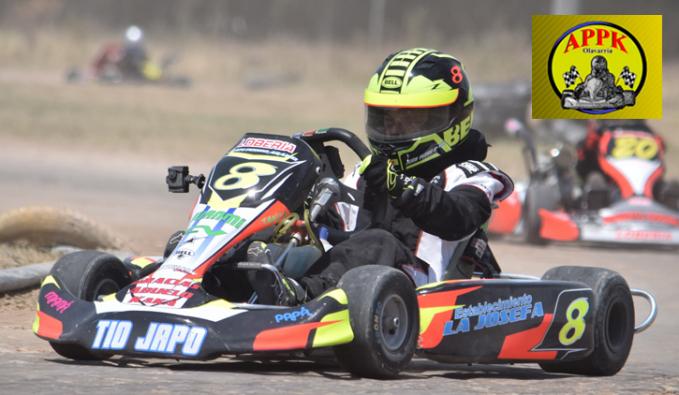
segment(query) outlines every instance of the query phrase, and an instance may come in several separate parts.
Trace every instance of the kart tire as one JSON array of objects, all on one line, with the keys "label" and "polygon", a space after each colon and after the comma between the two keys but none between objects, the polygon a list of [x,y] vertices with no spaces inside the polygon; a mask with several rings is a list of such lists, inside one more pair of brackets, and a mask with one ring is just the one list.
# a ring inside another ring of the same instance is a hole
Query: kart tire
[{"label": "kart tire", "polygon": [[541,183],[531,183],[526,190],[525,203],[525,208],[523,211],[523,228],[524,238],[527,243],[537,245],[545,245],[549,242],[540,236],[541,222],[539,214],[539,209],[546,209],[551,210],[556,208],[556,199],[552,197],[553,193],[553,186]]},{"label": "kart tire", "polygon": [[543,370],[550,372],[569,373],[593,376],[608,376],[616,374],[625,364],[633,342],[635,320],[633,300],[628,285],[623,277],[616,272],[600,268],[567,266],[561,266],[549,270],[543,275],[542,280],[551,280],[574,281],[586,284],[593,289],[593,300],[591,313],[593,318],[594,332],[594,347],[592,353],[582,360],[559,362],[547,362],[539,364]]},{"label": "kart tire", "polygon": [[[129,272],[120,260],[112,255],[97,251],[79,251],[64,256],[57,261],[49,273],[54,277],[60,287],[75,297],[88,301],[93,301],[100,297],[117,291],[132,281]],[[49,342],[53,349],[60,355],[69,359],[82,360],[98,360],[105,359],[106,355],[92,353],[88,350],[76,344]]]},{"label": "kart tire", "polygon": [[383,379],[396,377],[409,363],[415,351],[419,332],[419,312],[416,295],[413,284],[404,273],[394,268],[376,265],[369,265],[352,269],[343,275],[337,286],[347,294],[350,320],[354,336],[353,342],[333,348],[337,359],[344,368],[357,376]]}]

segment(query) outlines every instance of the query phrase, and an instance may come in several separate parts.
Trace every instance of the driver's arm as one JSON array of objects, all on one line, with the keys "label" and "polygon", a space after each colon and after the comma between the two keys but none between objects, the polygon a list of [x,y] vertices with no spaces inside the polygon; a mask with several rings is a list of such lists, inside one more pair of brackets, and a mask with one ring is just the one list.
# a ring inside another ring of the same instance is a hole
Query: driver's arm
[{"label": "driver's arm", "polygon": [[464,185],[446,191],[434,184],[423,182],[423,190],[417,195],[413,194],[402,203],[399,207],[406,216],[410,217],[417,226],[426,232],[448,240],[458,240],[474,232],[490,218],[491,210],[491,204],[484,192],[474,186]]},{"label": "driver's arm", "polygon": [[[502,199],[510,194],[513,189],[513,185],[510,178],[505,174],[496,169],[489,172],[481,170],[474,174],[465,175],[463,171],[459,169],[447,170],[448,176],[444,182],[427,182],[422,179],[398,175],[396,184],[403,183],[390,188],[389,192],[394,199],[394,204],[419,227],[426,232],[448,240],[458,240],[474,232],[490,218],[492,202]],[[456,176],[452,180],[450,175]]]}]

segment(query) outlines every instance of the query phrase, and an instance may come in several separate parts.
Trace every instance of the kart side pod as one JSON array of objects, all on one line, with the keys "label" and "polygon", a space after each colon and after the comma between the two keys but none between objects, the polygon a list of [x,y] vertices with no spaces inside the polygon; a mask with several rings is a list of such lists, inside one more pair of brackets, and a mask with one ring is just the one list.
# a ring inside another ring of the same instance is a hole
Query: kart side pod
[{"label": "kart side pod", "polygon": [[418,289],[418,301],[420,309],[420,351],[425,357],[448,362],[476,362],[483,363],[570,360],[580,359],[592,352],[594,340],[593,319],[593,291],[583,283],[556,281],[513,280],[472,280],[437,283]]}]

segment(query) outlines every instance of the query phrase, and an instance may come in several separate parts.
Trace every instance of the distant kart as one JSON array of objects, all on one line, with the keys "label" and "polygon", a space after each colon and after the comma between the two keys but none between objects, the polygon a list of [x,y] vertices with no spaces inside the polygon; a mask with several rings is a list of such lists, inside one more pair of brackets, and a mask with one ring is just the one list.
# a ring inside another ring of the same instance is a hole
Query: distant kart
[{"label": "distant kart", "polygon": [[[139,357],[206,360],[225,355],[264,359],[306,356],[318,349],[332,348],[339,362],[349,371],[366,377],[392,378],[405,368],[414,354],[439,361],[477,363],[537,362],[547,371],[609,376],[622,369],[630,350],[634,334],[651,326],[656,314],[655,299],[645,291],[631,290],[619,274],[602,268],[558,267],[550,270],[541,278],[487,272],[482,278],[431,283],[416,289],[407,274],[394,268],[371,265],[348,270],[337,287],[304,304],[292,307],[259,304],[246,275],[267,273],[281,285],[281,275],[300,277],[309,267],[309,262],[288,260],[295,246],[316,246],[314,223],[324,208],[333,202],[333,183],[344,174],[337,148],[325,144],[332,141],[346,144],[361,158],[370,152],[353,133],[335,128],[312,131],[290,137],[248,132],[218,163],[207,177],[189,175],[187,167],[171,167],[167,179],[171,191],[187,193],[191,182],[201,189],[187,229],[171,237],[163,257],[133,257],[123,261],[98,251],[80,251],[60,258],[41,285],[33,331],[48,342],[59,355],[76,360],[97,360],[119,355]],[[264,263],[245,261],[245,252],[251,239],[286,244],[283,254]],[[643,297],[652,305],[649,316],[635,328],[633,294]]]},{"label": "distant kart", "polygon": [[536,244],[542,244],[552,241],[614,244],[679,246],[679,211],[654,200],[653,192],[656,183],[665,170],[663,144],[659,136],[640,131],[619,129],[614,131],[607,131],[601,136],[598,152],[598,164],[606,177],[592,177],[588,185],[583,186],[581,195],[575,206],[566,202],[564,189],[569,187],[562,176],[574,166],[574,159],[566,147],[554,147],[547,158],[539,156],[530,132],[518,120],[510,120],[508,124],[510,129],[525,141],[524,156],[530,176],[529,183],[518,186],[514,194],[500,204],[494,212],[489,225],[490,234],[523,234],[526,241]]},{"label": "distant kart", "polygon": [[531,95],[531,83],[524,81],[515,81],[508,83],[488,83],[475,85],[474,90],[474,127],[491,136],[500,135],[503,133],[503,126],[506,119],[511,118],[525,119],[527,109],[530,105]]},{"label": "distant kart", "polygon": [[159,85],[183,88],[191,87],[192,81],[189,77],[172,73],[172,67],[176,62],[178,58],[174,55],[165,56],[159,64],[148,59],[139,66],[132,66],[125,61],[124,48],[117,44],[109,44],[104,46],[89,68],[84,70],[78,67],[72,67],[66,72],[65,79],[67,83],[77,83],[85,81],[94,81],[104,84],[132,84]]}]

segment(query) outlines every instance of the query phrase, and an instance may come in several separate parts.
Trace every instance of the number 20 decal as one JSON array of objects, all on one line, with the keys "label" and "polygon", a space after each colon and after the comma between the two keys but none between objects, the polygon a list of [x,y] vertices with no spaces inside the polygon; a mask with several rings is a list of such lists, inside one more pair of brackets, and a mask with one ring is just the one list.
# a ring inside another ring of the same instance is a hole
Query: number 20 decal
[{"label": "number 20 decal", "polygon": [[651,160],[657,155],[659,148],[657,141],[653,138],[643,137],[639,138],[632,136],[624,136],[622,137],[617,137],[614,142],[614,145],[611,152],[611,156],[616,159],[619,159],[631,157],[636,157],[642,159]]},{"label": "number 20 decal", "polygon": [[581,297],[572,301],[566,309],[566,313],[567,323],[560,329],[558,338],[560,343],[565,346],[568,346],[573,344],[581,338],[585,332],[586,324],[584,318],[589,310],[590,305],[587,297]]},{"label": "number 20 decal", "polygon": [[260,177],[272,175],[276,172],[276,167],[267,163],[257,162],[246,162],[234,166],[229,170],[229,174],[223,175],[214,182],[213,187],[217,190],[224,190],[247,189],[258,184]]}]

